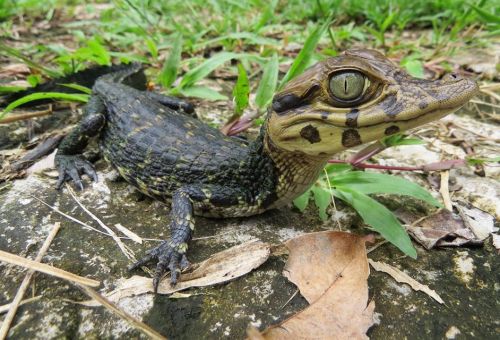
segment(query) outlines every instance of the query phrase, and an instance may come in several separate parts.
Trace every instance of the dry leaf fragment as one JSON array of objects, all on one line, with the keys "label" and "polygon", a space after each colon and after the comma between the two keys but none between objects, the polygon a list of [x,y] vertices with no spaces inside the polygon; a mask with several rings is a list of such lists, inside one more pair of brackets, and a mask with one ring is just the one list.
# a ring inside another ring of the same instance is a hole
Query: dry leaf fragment
[{"label": "dry leaf fragment", "polygon": [[471,245],[482,244],[489,234],[494,232],[499,229],[494,227],[494,221],[493,216],[483,211],[471,206],[466,206],[458,202],[453,205],[458,210],[460,214],[456,214],[445,210],[440,210],[433,214],[413,222],[409,220],[415,219],[403,213],[397,215],[406,223],[411,224],[407,229],[410,234],[421,244],[428,250],[437,247]]},{"label": "dry leaf fragment", "polygon": [[137,243],[142,244],[143,242],[142,238],[138,235],[125,227],[122,225],[118,223],[119,224],[115,224],[115,227],[126,236],[130,238],[133,241]]},{"label": "dry leaf fragment", "polygon": [[287,277],[298,286],[302,294],[312,305],[278,325],[269,328],[261,334],[249,331],[249,339],[280,339],[303,338],[328,339],[367,339],[366,332],[374,323],[373,314],[375,305],[373,301],[368,304],[368,287],[367,280],[369,273],[365,244],[367,238],[343,232],[320,232],[300,236],[286,242],[290,255],[284,272]]},{"label": "dry leaf fragment", "polygon": [[15,64],[10,64],[2,67],[1,69],[0,67],[0,78],[6,78],[16,76],[20,76],[30,74],[30,70],[28,66],[22,63],[13,63]]},{"label": "dry leaf fragment", "polygon": [[460,204],[455,205],[466,227],[468,227],[475,235],[478,240],[483,241],[492,233],[499,229],[494,227],[494,219],[492,215],[471,205],[468,206]]},{"label": "dry leaf fragment", "polygon": [[492,234],[493,244],[496,249],[498,254],[500,254],[500,235],[496,234]]},{"label": "dry leaf fragment", "polygon": [[[212,255],[210,258],[198,264],[192,266],[193,270],[187,273],[183,273],[181,277],[181,281],[177,283],[175,287],[171,287],[169,279],[163,279],[160,284],[158,290],[158,294],[168,294],[194,287],[208,286],[226,282],[246,274],[252,270],[258,267],[266,261],[270,254],[270,245],[257,240],[253,240]],[[153,292],[152,279],[147,277],[135,275],[118,283],[118,287],[113,291],[105,295],[111,302],[118,302],[121,298]]]},{"label": "dry leaf fragment", "polygon": [[405,273],[398,269],[386,263],[374,261],[370,259],[368,260],[370,264],[376,271],[380,271],[386,273],[400,283],[405,283],[409,285],[413,289],[417,291],[421,291],[437,301],[437,302],[444,304],[444,302],[441,298],[435,291],[431,289],[426,285],[420,283]]}]

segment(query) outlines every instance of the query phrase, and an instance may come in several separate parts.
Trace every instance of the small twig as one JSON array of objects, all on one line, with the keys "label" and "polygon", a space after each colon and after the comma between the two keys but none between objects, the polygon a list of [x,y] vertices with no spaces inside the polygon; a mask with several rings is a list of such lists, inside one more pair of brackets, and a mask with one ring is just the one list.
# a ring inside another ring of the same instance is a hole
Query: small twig
[{"label": "small twig", "polygon": [[[112,235],[97,229],[73,217],[62,212],[56,208],[51,206],[42,200],[32,195],[28,195],[31,197],[37,200],[55,212],[78,224],[82,225],[84,227],[96,232],[107,236],[112,237]],[[129,237],[125,238],[128,239],[128,238]]]},{"label": "small twig", "polygon": [[481,92],[496,99],[498,101],[500,101],[500,95],[499,95],[495,93],[490,90],[487,90],[483,88],[482,90],[481,88]]},{"label": "small twig", "polygon": [[98,287],[100,284],[100,282],[95,280],[84,277],[79,276],[70,272],[42,263],[36,262],[14,254],[0,250],[0,261],[3,261],[12,264],[27,268],[60,278],[76,283],[93,287]]},{"label": "small twig", "polygon": [[488,106],[496,108],[500,108],[500,105],[498,105],[482,101],[478,100],[470,100],[471,103],[479,104]]},{"label": "small twig", "polygon": [[291,300],[299,293],[299,289],[296,289],[296,291],[294,293],[285,303],[280,309],[282,309],[287,306],[289,302],[290,303]]},{"label": "small twig", "polygon": [[23,120],[27,120],[33,118],[45,116],[51,114],[53,111],[51,105],[48,109],[40,111],[34,112],[27,112],[19,113],[14,115],[10,115],[1,119],[0,124],[8,124],[14,122]]},{"label": "small twig", "polygon": [[342,231],[342,228],[338,217],[337,216],[337,210],[333,193],[332,188],[332,186],[329,178],[328,173],[326,170],[326,168],[323,169],[326,179],[327,179],[327,183],[328,185],[331,198],[331,201],[333,205],[335,213],[335,219],[337,223],[339,230]]},{"label": "small twig", "polygon": [[166,339],[166,338],[146,324],[135,318],[131,315],[120,308],[106,298],[92,289],[86,286],[82,286],[78,285],[78,286],[83,292],[103,306],[111,312],[116,315],[123,319],[129,323],[135,328],[148,336],[153,339]]},{"label": "small twig", "polygon": [[[26,274],[11,304],[10,303],[10,308],[0,328],[0,340],[6,339],[11,325],[21,301],[23,298],[26,291],[35,272],[34,270],[29,270]],[[60,223],[56,222],[43,244],[38,253],[34,261],[35,262],[40,262],[47,251],[60,228]]]},{"label": "small twig", "polygon": [[66,186],[71,196],[80,207],[93,219],[104,229],[108,232],[115,241],[120,249],[123,253],[129,260],[136,261],[135,255],[132,250],[125,245],[116,234],[114,231],[107,226],[98,218],[83,205],[77,198],[70,186],[66,182]]},{"label": "small twig", "polygon": [[451,212],[453,209],[451,200],[449,192],[449,185],[448,187],[449,179],[449,171],[447,170],[442,172],[441,173],[440,189],[439,191],[443,199],[444,204],[446,209]]},{"label": "small twig", "polygon": [[376,244],[368,249],[367,250],[367,254],[368,254],[372,252],[381,246],[389,242],[386,240],[384,240]]},{"label": "small twig", "polygon": [[[39,296],[37,296],[23,300],[19,303],[19,306],[39,300],[41,298],[40,294]],[[8,312],[12,304],[13,303],[10,303],[0,306],[0,314],[2,314]]]}]

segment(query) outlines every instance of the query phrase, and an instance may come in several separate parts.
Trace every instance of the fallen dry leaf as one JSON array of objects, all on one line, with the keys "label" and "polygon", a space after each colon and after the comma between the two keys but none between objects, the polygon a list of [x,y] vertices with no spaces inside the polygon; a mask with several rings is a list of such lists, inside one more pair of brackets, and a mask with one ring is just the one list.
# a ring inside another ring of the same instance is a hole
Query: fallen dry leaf
[{"label": "fallen dry leaf", "polygon": [[[208,286],[226,282],[244,275],[263,264],[268,258],[270,254],[270,245],[257,240],[253,240],[212,255],[210,258],[198,264],[192,265],[192,271],[181,275],[181,281],[177,283],[175,287],[172,287],[168,278],[163,279],[160,283],[158,290],[158,294],[168,294],[194,287]],[[153,292],[152,279],[147,277],[135,275],[118,283],[117,288],[111,292],[105,295],[110,301],[116,302],[125,297],[133,296]]]},{"label": "fallen dry leaf", "polygon": [[429,216],[419,219],[403,212],[397,212],[398,217],[408,224],[407,230],[414,238],[428,250],[436,247],[451,246],[474,245],[482,244],[489,234],[499,230],[494,225],[494,218],[490,214],[471,206],[466,206],[455,201],[454,206],[458,210],[460,214],[456,214],[443,209]]},{"label": "fallen dry leaf", "polygon": [[444,304],[444,302],[441,298],[435,291],[431,289],[426,285],[420,283],[405,273],[398,269],[386,263],[374,261],[370,259],[368,260],[370,265],[377,271],[386,273],[400,283],[405,283],[409,285],[413,289],[417,291],[421,291],[437,301],[442,304]]},{"label": "fallen dry leaf", "polygon": [[457,204],[455,205],[464,223],[475,235],[478,240],[483,241],[492,233],[499,229],[494,227],[494,217],[488,213],[475,207],[471,205],[465,206],[467,205]]},{"label": "fallen dry leaf", "polygon": [[500,235],[496,234],[492,234],[493,244],[497,251],[497,253],[499,253],[500,255]]},{"label": "fallen dry leaf", "polygon": [[365,244],[368,238],[344,232],[320,232],[300,236],[286,242],[290,255],[283,274],[297,285],[301,293],[312,305],[281,323],[267,329],[261,334],[250,329],[248,335],[251,339],[280,339],[303,338],[328,339],[367,339],[366,332],[374,323],[373,316],[375,305],[373,301],[368,304],[368,287],[367,280],[369,273]]},{"label": "fallen dry leaf", "polygon": [[30,70],[28,66],[22,63],[13,63],[15,64],[11,64],[1,67],[0,70],[0,78],[4,78],[16,76],[21,76],[25,75],[30,74]]}]

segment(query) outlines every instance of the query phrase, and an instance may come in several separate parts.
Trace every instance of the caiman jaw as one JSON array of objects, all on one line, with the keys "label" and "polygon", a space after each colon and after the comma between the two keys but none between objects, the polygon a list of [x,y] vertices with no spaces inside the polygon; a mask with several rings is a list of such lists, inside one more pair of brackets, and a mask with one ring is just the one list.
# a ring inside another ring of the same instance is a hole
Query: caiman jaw
[{"label": "caiman jaw", "polygon": [[310,156],[327,158],[342,150],[416,127],[431,121],[436,120],[458,109],[473,97],[478,92],[478,86],[474,81],[449,75],[442,79],[433,81],[414,78],[393,64],[379,52],[367,50],[346,51],[343,55],[320,62],[289,83],[273,100],[273,110],[269,114],[266,126],[268,137],[274,145],[284,151],[304,153]]}]

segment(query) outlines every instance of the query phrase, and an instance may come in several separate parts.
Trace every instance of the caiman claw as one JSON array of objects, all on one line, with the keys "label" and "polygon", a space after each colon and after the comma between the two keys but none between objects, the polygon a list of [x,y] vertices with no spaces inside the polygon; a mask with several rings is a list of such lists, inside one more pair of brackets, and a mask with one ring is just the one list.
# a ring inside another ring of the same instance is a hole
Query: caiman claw
[{"label": "caiman claw", "polygon": [[55,187],[59,190],[65,182],[72,181],[75,187],[79,190],[83,190],[83,184],[81,179],[81,175],[84,174],[88,175],[93,181],[97,182],[97,174],[92,164],[80,155],[57,155],[55,161],[59,174],[58,180]]},{"label": "caiman claw", "polygon": [[128,267],[129,271],[142,266],[152,260],[157,259],[158,261],[153,279],[153,286],[155,295],[158,291],[158,287],[162,277],[168,271],[172,272],[170,281],[172,286],[175,286],[182,270],[186,269],[190,264],[185,254],[176,251],[167,241],[163,241],[160,245],[148,251],[147,250],[147,255]]}]

